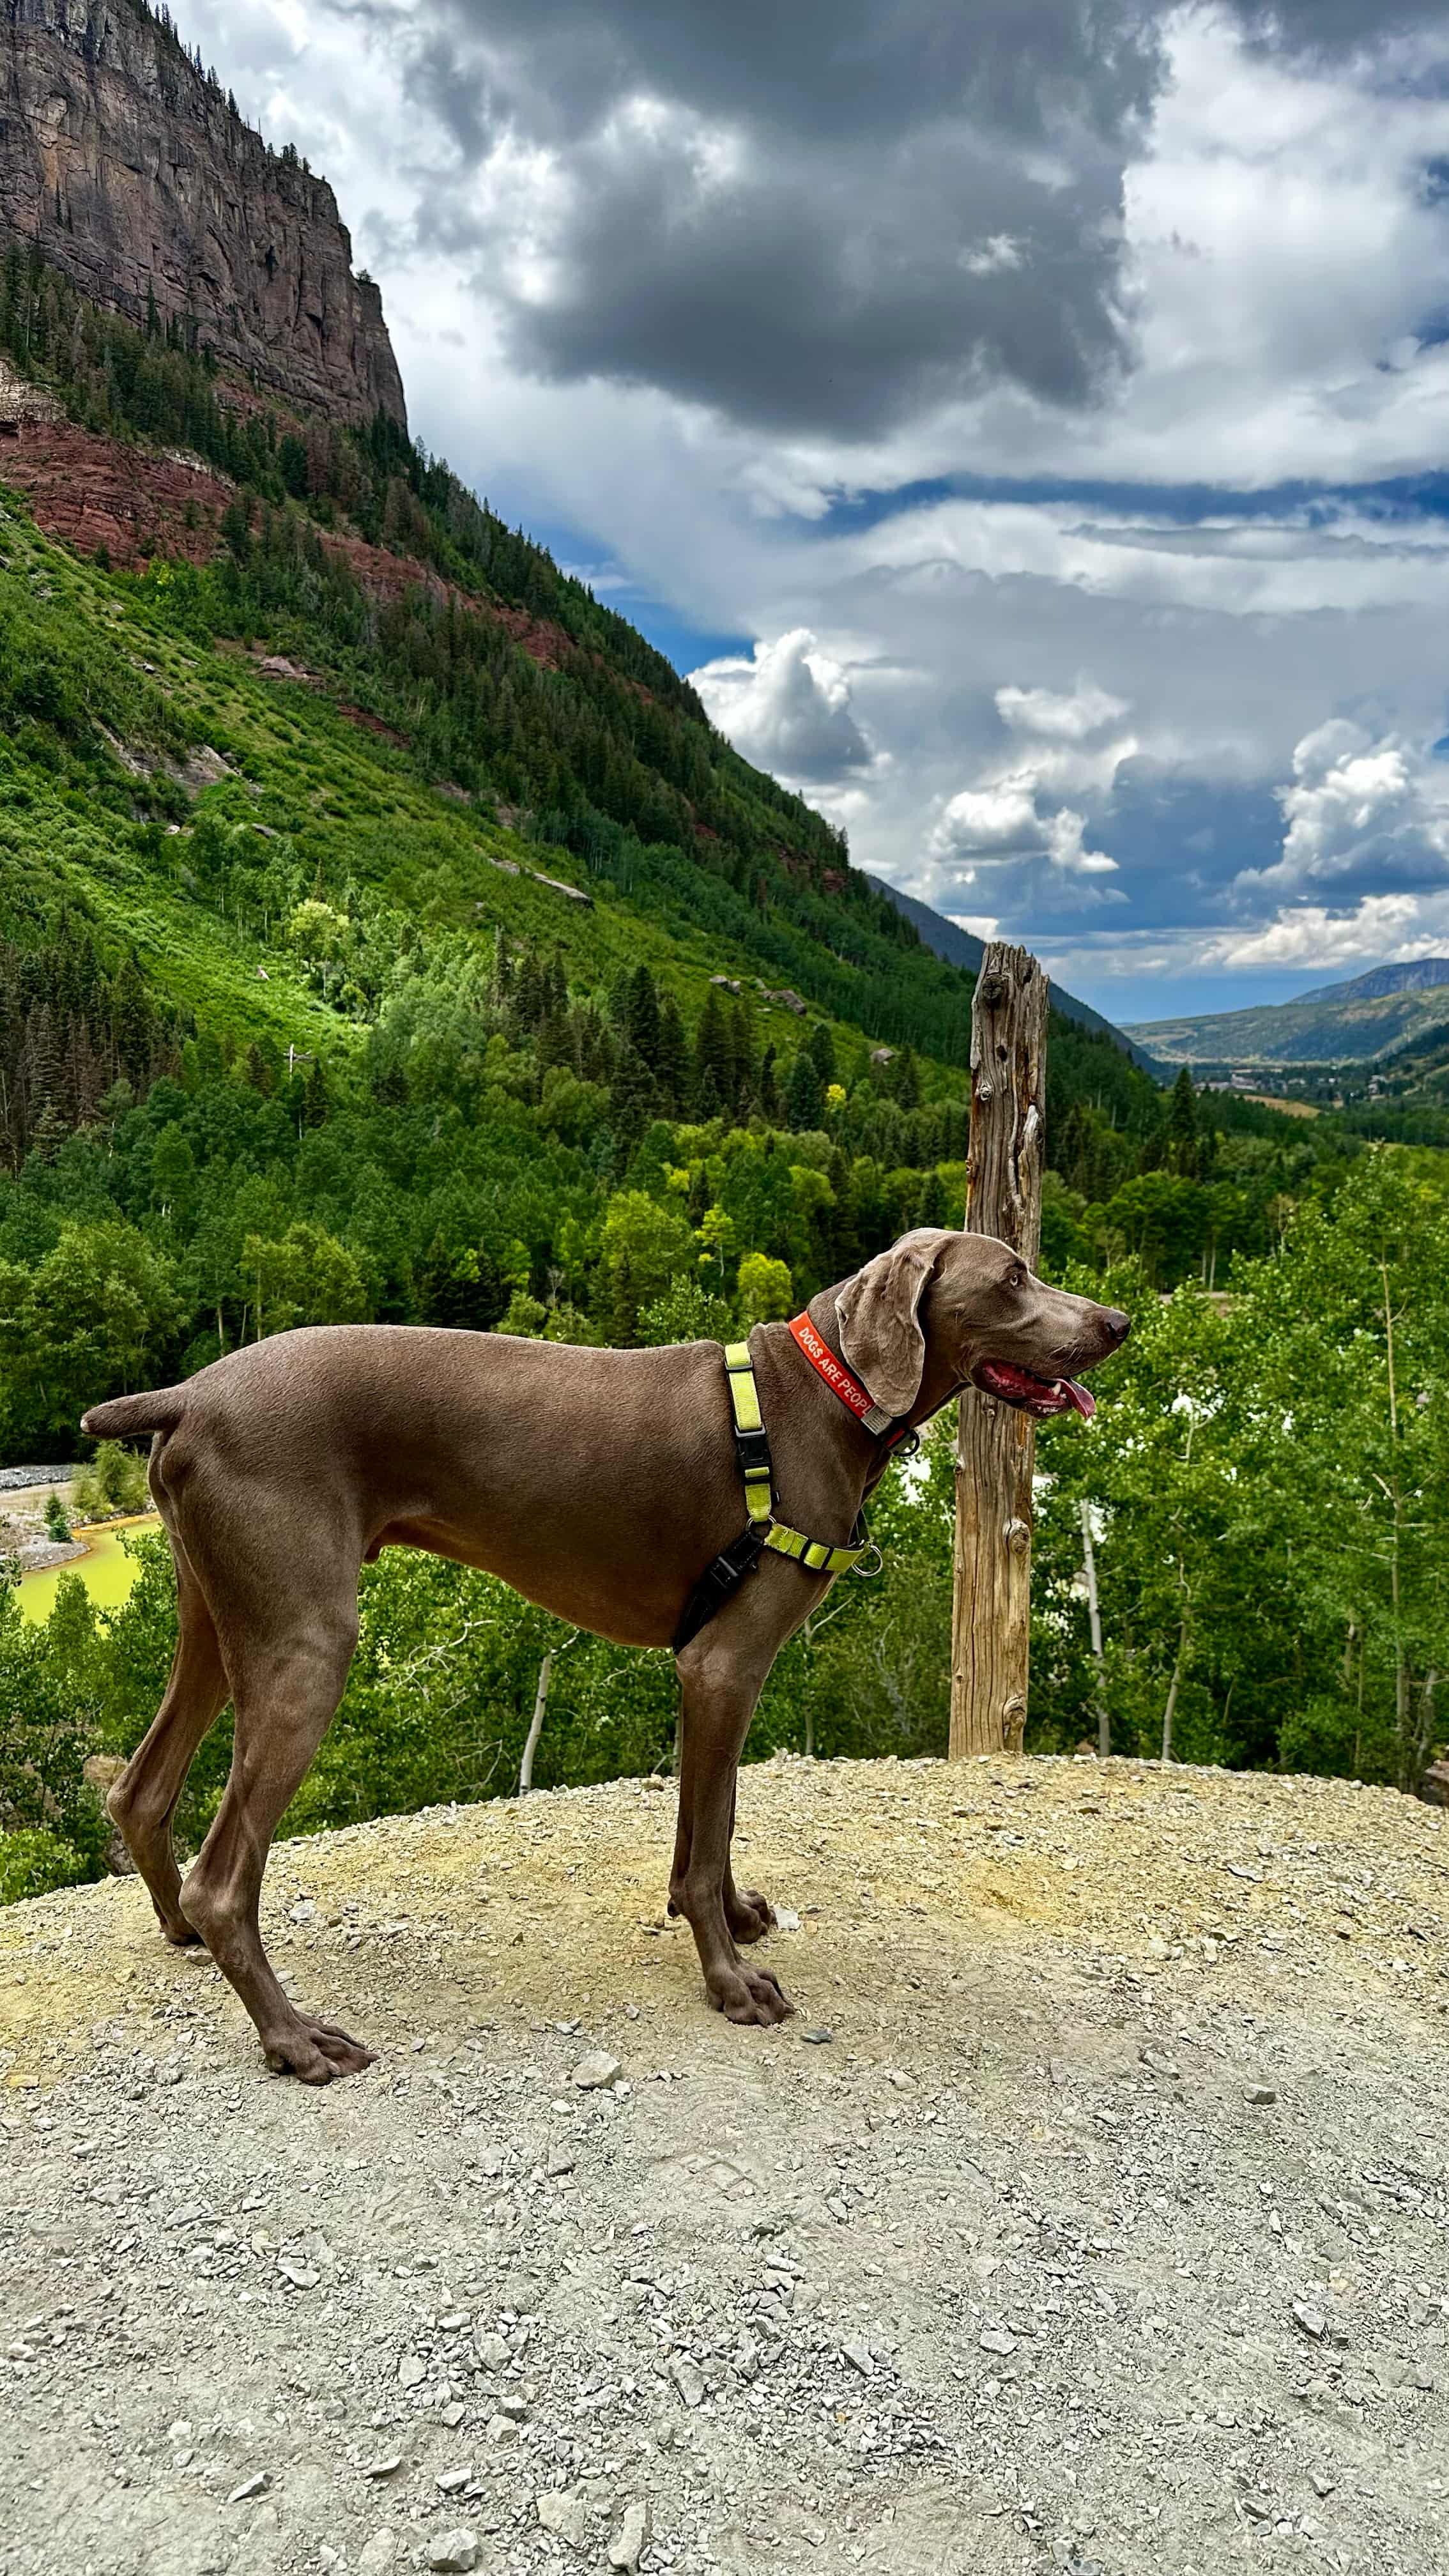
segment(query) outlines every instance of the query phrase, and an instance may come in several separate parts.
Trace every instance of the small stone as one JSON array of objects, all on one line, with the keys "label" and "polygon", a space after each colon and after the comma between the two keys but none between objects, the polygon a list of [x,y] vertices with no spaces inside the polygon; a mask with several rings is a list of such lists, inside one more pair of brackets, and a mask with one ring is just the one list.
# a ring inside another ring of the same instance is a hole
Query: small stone
[{"label": "small stone", "polygon": [[1294,2321],[1305,2334],[1316,2340],[1321,2339],[1326,2332],[1327,2322],[1323,2313],[1305,2302],[1293,2302],[1291,2313]]},{"label": "small stone", "polygon": [[691,2409],[698,2408],[706,2392],[706,2383],[697,2365],[686,2355],[676,2353],[670,2357],[669,2373],[685,2405]]},{"label": "small stone", "polygon": [[1002,2357],[1010,2356],[1017,2348],[1016,2339],[1003,2328],[993,2327],[984,2330],[979,2339],[981,2349]]},{"label": "small stone", "polygon": [[229,2505],[252,2499],[265,2492],[270,2484],[269,2472],[260,2471],[236,2486],[228,2495],[226,2500]]},{"label": "small stone", "polygon": [[788,1933],[797,1932],[801,1927],[801,1918],[798,1912],[789,1908],[776,1906],[774,1910],[775,1929]]},{"label": "small stone", "polygon": [[441,2409],[441,2422],[450,2429],[456,2429],[464,2421],[466,2410],[463,2404],[457,2401],[452,2401]]},{"label": "small stone", "polygon": [[613,2569],[626,2571],[626,2576],[636,2576],[641,2555],[649,2536],[651,2524],[650,2510],[646,2501],[633,2501],[626,2506],[618,2534],[611,2543],[608,2554],[609,2564]]},{"label": "small stone", "polygon": [[402,2454],[388,2454],[364,2464],[363,2475],[371,2480],[382,2481],[394,2475],[402,2466]]},{"label": "small stone", "polygon": [[359,2576],[387,2576],[395,2561],[397,2546],[396,2536],[391,2529],[383,2527],[371,2535],[362,2547],[358,2560]]},{"label": "small stone", "polygon": [[420,2356],[410,2353],[404,2355],[400,2360],[397,2374],[400,2385],[406,2390],[420,2386],[427,2377],[427,2365]]},{"label": "small stone", "polygon": [[844,2358],[865,2378],[873,2376],[874,2362],[868,2347],[863,2342],[853,2341],[842,2346]]},{"label": "small stone", "polygon": [[893,2089],[900,2091],[909,2091],[915,2089],[914,2079],[901,2069],[887,2069],[887,2080]]},{"label": "small stone", "polygon": [[528,2411],[527,2402],[521,2394],[514,2392],[504,2395],[499,2402],[499,2411],[512,2420],[520,2422],[526,2419]]},{"label": "small stone", "polygon": [[567,2149],[557,2146],[550,2150],[547,2160],[546,2171],[550,2177],[561,2178],[570,2174],[575,2170],[575,2158]]},{"label": "small stone", "polygon": [[832,2044],[834,2036],[833,2031],[830,2027],[820,2027],[802,2032],[801,2037],[804,2044],[815,2045]]},{"label": "small stone", "polygon": [[446,2571],[446,2576],[467,2576],[478,2564],[478,2541],[472,2532],[462,2528],[440,2536],[429,2543],[426,2564],[431,2571]]},{"label": "small stone", "polygon": [[1245,2098],[1249,2105],[1256,2106],[1268,2106],[1277,2103],[1277,2094],[1275,2088],[1261,2083],[1247,2087]]},{"label": "small stone", "polygon": [[436,2483],[440,2492],[446,2495],[456,2494],[469,2484],[471,2473],[467,2468],[456,2468],[441,2473],[437,2478]]},{"label": "small stone", "polygon": [[474,2345],[480,2364],[489,2369],[502,2370],[508,2367],[511,2359],[510,2349],[504,2337],[496,2331],[475,2331]]},{"label": "small stone", "polygon": [[309,2290],[316,2287],[320,2276],[316,2270],[298,2262],[292,2258],[283,2257],[278,2259],[277,2268],[282,2277],[299,2290]]},{"label": "small stone", "polygon": [[496,2413],[490,2418],[486,2429],[489,2442],[495,2446],[500,2447],[516,2444],[520,2438],[520,2426],[504,2414]]},{"label": "small stone", "polygon": [[604,2050],[589,2053],[574,2066],[571,2079],[576,2088],[586,2090],[602,2089],[613,2084],[621,2071],[619,2061]]},{"label": "small stone", "polygon": [[1325,2472],[1316,2468],[1310,2468],[1309,2479],[1315,2493],[1320,2500],[1325,2500],[1334,2492],[1335,2480]]},{"label": "small stone", "polygon": [[589,2519],[587,2507],[581,2494],[576,2490],[540,2493],[535,2499],[535,2508],[539,2522],[546,2531],[569,2542],[574,2548],[581,2548],[586,2544],[589,2533]]}]

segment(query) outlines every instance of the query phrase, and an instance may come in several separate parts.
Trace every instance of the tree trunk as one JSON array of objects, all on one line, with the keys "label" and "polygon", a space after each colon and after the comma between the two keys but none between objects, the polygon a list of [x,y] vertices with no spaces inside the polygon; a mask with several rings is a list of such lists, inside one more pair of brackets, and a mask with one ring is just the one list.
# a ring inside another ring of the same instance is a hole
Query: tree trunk
[{"label": "tree trunk", "polygon": [[[1034,1426],[1028,1416],[967,1388],[960,1398],[950,1748],[951,1759],[1021,1748],[1027,1713]],[[979,972],[972,1011],[970,1151],[965,1229],[999,1237],[1034,1267],[1039,1249],[1041,1175],[1044,1139],[1047,979],[1028,951],[993,941]]]},{"label": "tree trunk", "polygon": [[1161,1760],[1166,1765],[1173,1759],[1172,1747],[1173,1723],[1188,1642],[1188,1619],[1185,1613],[1180,1634],[1179,1645],[1163,1715]]},{"label": "tree trunk", "polygon": [[522,1797],[531,1791],[534,1759],[544,1724],[553,1663],[553,1651],[551,1647],[544,1655],[540,1666],[534,1706],[520,1765],[518,1794]]},{"label": "tree trunk", "polygon": [[1110,1720],[1105,1687],[1104,1655],[1091,1523],[1091,1505],[1083,1498],[1079,1506],[1082,1532],[1084,1577],[1086,1586],[1091,1650],[1097,1684],[1095,1711],[1097,1722],[1099,1759],[1110,1758]]}]

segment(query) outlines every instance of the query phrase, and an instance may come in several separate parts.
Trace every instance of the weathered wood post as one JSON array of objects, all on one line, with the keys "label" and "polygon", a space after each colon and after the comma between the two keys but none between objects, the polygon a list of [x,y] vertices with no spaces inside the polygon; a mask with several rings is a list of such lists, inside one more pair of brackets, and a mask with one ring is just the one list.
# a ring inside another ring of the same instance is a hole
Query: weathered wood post
[{"label": "weathered wood post", "polygon": [[[1029,1416],[967,1388],[961,1396],[957,1472],[950,1759],[1021,1748],[1027,1712],[1030,1565],[1035,1427]],[[979,971],[972,1010],[970,1138],[965,1228],[1001,1238],[1035,1267],[1039,1251],[1048,983],[1039,963],[1023,949],[992,941]]]}]

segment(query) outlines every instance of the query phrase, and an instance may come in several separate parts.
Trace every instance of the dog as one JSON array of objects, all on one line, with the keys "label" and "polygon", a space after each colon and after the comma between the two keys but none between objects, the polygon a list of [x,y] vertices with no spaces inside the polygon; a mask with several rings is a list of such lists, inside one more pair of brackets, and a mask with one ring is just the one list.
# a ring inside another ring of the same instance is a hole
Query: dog
[{"label": "dog", "polygon": [[[180,1633],[161,1709],[106,1801],[172,1942],[203,1941],[251,2016],[269,2067],[321,2085],[373,2063],[372,2051],[334,2024],[300,2013],[277,1982],[259,1935],[259,1895],[270,1842],[339,1704],[357,1638],[359,1569],[387,1546],[414,1546],[489,1571],[564,1620],[629,1646],[668,1647],[703,1569],[739,1535],[746,1513],[718,1344],[608,1351],[456,1330],[380,1325],[295,1329],[218,1359],[184,1384],[95,1406],[81,1426],[94,1439],[151,1434],[150,1486],[176,1561]],[[808,1305],[814,1331],[896,1426],[922,1424],[968,1383],[1038,1416],[1093,1404],[1076,1380],[1125,1340],[1127,1315],[1047,1285],[1001,1240],[922,1227]],[[682,1693],[678,1817],[669,1904],[691,1924],[709,2003],[735,2024],[775,2025],[794,2009],[774,1973],[743,1956],[775,1919],[765,1896],[736,1886],[730,1864],[737,1769],[758,1696],[779,1649],[828,1591],[830,1578],[769,1553],[676,1658]],[[773,1457],[778,1512],[790,1526],[842,1546],[891,1453],[807,1362],[785,1323],[756,1325],[748,1344]],[[183,1883],[172,1848],[172,1818],[192,1757],[229,1697],[236,1727],[230,1777],[210,1832]]]}]

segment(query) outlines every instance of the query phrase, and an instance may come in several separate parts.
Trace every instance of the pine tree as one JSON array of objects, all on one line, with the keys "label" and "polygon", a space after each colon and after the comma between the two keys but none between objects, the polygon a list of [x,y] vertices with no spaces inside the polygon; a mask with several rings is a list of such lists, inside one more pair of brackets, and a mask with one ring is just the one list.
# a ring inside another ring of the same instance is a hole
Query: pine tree
[{"label": "pine tree", "polygon": [[824,1117],[824,1091],[818,1070],[807,1047],[802,1047],[794,1058],[786,1087],[786,1111],[790,1128],[798,1132],[819,1129]]},{"label": "pine tree", "polygon": [[693,1087],[696,1112],[702,1120],[724,1113],[732,1103],[734,1066],[730,1032],[718,992],[710,988],[697,1028],[694,1054]]},{"label": "pine tree", "polygon": [[1185,1177],[1197,1177],[1199,1156],[1195,1086],[1189,1066],[1184,1064],[1179,1070],[1168,1105],[1165,1140],[1166,1158],[1169,1168]]},{"label": "pine tree", "polygon": [[657,1072],[660,1036],[660,1002],[653,977],[647,965],[641,962],[630,979],[624,1017],[624,1036],[652,1074]]}]

